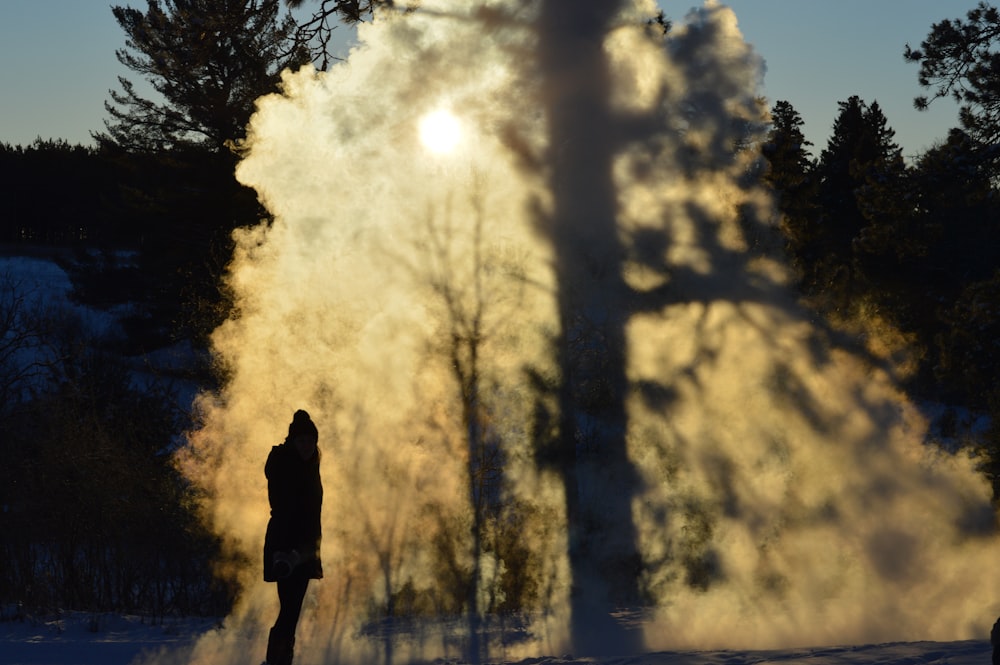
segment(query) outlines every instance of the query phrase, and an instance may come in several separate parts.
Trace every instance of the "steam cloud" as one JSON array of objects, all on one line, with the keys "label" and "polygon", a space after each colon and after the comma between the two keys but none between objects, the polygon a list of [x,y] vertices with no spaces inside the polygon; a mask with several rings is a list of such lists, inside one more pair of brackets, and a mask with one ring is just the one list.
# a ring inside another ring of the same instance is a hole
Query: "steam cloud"
[{"label": "steam cloud", "polygon": [[[546,79],[535,60],[537,2],[424,0],[418,12],[389,14],[359,28],[359,47],[326,74],[307,68],[283,77],[283,93],[260,99],[238,178],[258,191],[275,221],[239,232],[229,278],[239,312],[216,331],[212,343],[230,378],[221,393],[201,395],[196,405],[202,424],[191,436],[182,461],[188,476],[207,491],[206,516],[228,543],[244,592],[224,631],[204,636],[189,657],[195,663],[245,662],[247,649],[261,649],[278,608],[273,586],[261,582],[258,562],[268,513],[262,463],[297,408],[307,408],[319,426],[324,487],[324,580],[312,584],[299,630],[299,662],[391,660],[388,647],[362,631],[370,609],[407,587],[428,598],[442,587],[441,535],[470,520],[462,405],[448,350],[469,321],[480,321],[481,400],[490,433],[504,448],[509,491],[534,517],[520,526],[548,612],[520,654],[557,653],[566,648],[566,600],[569,589],[562,487],[534,464],[531,428],[535,390],[526,377],[554,374],[550,341],[557,326],[551,248],[539,237],[537,222],[548,210],[547,131],[540,101]],[[754,177],[763,112],[756,97],[764,63],[742,39],[732,10],[708,1],[661,39],[644,22],[657,11],[650,0],[626,1],[604,44],[611,75],[610,106],[618,125],[589,127],[593,137],[614,131],[617,150],[613,178],[627,285],[656,299],[627,320],[628,448],[640,479],[632,509],[656,614],[643,623],[646,647],[747,648],[917,639],[948,640],[982,637],[1000,608],[991,593],[1000,581],[987,487],[965,458],[944,456],[923,445],[926,422],[895,389],[890,374],[835,346],[795,303],[780,263],[768,249],[774,213]],[[444,107],[462,120],[463,142],[450,154],[431,154],[418,140],[420,117]],[[445,633],[397,647],[398,660],[457,651],[452,637]],[[483,561],[484,579],[506,563]],[[469,565],[469,553],[458,548],[456,565]]]}]

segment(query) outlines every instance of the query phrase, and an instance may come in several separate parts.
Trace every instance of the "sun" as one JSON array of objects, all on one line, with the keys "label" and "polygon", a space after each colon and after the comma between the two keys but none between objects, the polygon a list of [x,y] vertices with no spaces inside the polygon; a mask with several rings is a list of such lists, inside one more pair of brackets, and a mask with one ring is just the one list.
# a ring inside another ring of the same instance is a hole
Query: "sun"
[{"label": "sun", "polygon": [[424,115],[419,122],[419,136],[422,143],[427,149],[434,153],[443,154],[452,152],[460,141],[462,134],[461,122],[454,114],[447,110],[439,109]]}]

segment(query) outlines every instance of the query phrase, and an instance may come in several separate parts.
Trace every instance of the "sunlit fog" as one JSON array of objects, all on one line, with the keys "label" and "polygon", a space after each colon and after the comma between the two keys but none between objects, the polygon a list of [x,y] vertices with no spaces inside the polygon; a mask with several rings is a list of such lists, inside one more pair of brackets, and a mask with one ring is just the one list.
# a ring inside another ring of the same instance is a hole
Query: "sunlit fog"
[{"label": "sunlit fog", "polygon": [[[237,178],[257,191],[274,220],[239,232],[227,280],[237,311],[211,338],[227,383],[196,401],[198,421],[179,463],[205,494],[204,515],[229,551],[225,573],[239,578],[243,591],[223,630],[204,635],[194,652],[194,663],[246,663],[230,644],[249,635],[263,640],[277,610],[273,587],[262,581],[260,555],[268,512],[263,460],[284,437],[293,411],[306,408],[318,427],[323,485],[323,579],[311,585],[299,627],[297,662],[406,662],[466,653],[469,629],[483,633],[478,653],[513,658],[545,653],[586,653],[580,616],[612,612],[630,648],[741,648],[982,637],[999,610],[997,548],[987,486],[968,460],[927,445],[926,420],[895,388],[891,369],[839,339],[797,303],[780,258],[772,204],[759,181],[767,103],[758,98],[765,65],[742,36],[734,12],[712,1],[677,18],[664,36],[653,0],[598,2],[424,0],[416,12],[385,11],[358,29],[358,46],[327,72],[285,72],[281,93],[259,99]],[[509,607],[525,622],[518,640],[491,642]],[[385,634],[386,617],[416,617],[428,623]],[[586,14],[563,28],[559,12]]]}]

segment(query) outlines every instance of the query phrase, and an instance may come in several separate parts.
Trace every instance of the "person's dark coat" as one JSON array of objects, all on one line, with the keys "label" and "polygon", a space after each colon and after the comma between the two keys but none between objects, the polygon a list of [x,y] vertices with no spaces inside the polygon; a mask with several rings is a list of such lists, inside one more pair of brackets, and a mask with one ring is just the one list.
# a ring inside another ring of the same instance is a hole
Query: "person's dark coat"
[{"label": "person's dark coat", "polygon": [[322,488],[319,470],[319,453],[318,448],[309,460],[303,460],[292,442],[287,441],[272,448],[265,465],[271,516],[266,529],[264,548],[264,581],[277,582],[278,576],[275,570],[275,554],[296,551],[301,559],[295,574],[303,574],[312,579],[321,579],[323,575],[320,557]]}]

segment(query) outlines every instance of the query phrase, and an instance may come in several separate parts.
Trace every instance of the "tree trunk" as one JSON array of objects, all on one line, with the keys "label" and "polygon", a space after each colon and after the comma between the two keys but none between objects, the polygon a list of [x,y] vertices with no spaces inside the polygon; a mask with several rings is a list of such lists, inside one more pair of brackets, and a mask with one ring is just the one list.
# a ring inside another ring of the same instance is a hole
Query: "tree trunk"
[{"label": "tree trunk", "polygon": [[603,43],[620,4],[611,0],[546,0],[541,7],[539,45],[549,136],[550,185],[553,201],[551,216],[541,221],[542,230],[554,246],[560,328],[556,351],[560,369],[558,449],[554,461],[563,480],[569,529],[568,556],[572,576],[571,623],[573,646],[581,655],[624,654],[638,650],[637,634],[624,631],[610,615],[614,608],[638,604],[640,559],[630,510],[636,475],[626,451],[626,290],[622,275],[623,252],[616,223],[617,209],[612,167],[616,146],[610,102],[609,72]]}]

